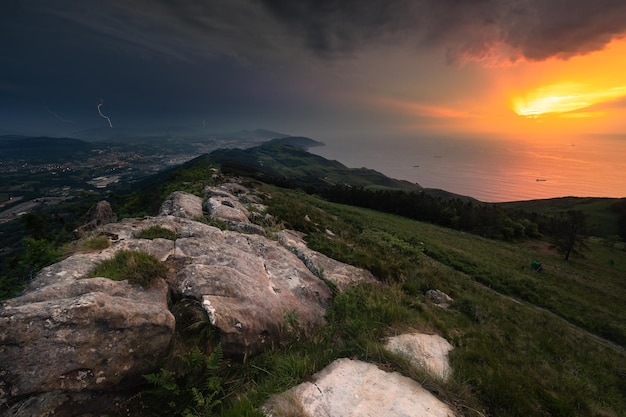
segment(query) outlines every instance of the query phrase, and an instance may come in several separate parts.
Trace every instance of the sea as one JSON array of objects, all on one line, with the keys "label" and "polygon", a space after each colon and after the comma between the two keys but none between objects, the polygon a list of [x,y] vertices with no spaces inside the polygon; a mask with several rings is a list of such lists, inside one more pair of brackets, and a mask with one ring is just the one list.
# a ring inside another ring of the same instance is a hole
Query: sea
[{"label": "sea", "polygon": [[521,135],[504,139],[497,136],[445,136],[377,133],[373,135],[364,134],[352,135],[329,135],[322,140],[326,145],[309,149],[312,153],[338,161],[351,168],[363,167],[373,169],[390,177],[417,183],[425,188],[441,189],[454,193],[472,197],[484,202],[502,202],[541,199],[570,196],[583,197],[626,197],[626,135],[579,135],[540,137],[526,137]]}]

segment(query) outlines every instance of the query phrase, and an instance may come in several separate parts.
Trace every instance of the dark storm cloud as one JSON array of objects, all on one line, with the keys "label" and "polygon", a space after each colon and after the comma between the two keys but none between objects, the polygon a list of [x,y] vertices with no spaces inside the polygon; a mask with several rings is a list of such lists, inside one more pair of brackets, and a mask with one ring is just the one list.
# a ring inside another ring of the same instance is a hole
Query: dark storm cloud
[{"label": "dark storm cloud", "polygon": [[[498,58],[539,60],[555,56],[565,58],[599,49],[626,31],[626,0],[211,0],[4,0],[0,6],[0,124],[13,120],[15,114],[62,123],[44,107],[78,123],[102,123],[95,111],[98,97],[103,97],[115,121],[169,117],[173,115],[200,117],[213,113],[216,119],[274,114],[285,120],[287,112],[308,114],[314,110],[332,112],[333,94],[339,85],[345,93],[373,75],[365,67],[361,78],[345,72],[353,62],[335,62],[350,56],[357,65],[368,60],[367,52],[376,47],[371,56],[382,56],[387,47],[407,56],[424,49],[446,55],[450,61],[492,58],[496,49]],[[399,64],[390,60],[389,68]],[[375,75],[383,80],[388,74]],[[359,61],[361,51],[366,58]]]},{"label": "dark storm cloud", "polygon": [[554,56],[564,58],[600,49],[612,39],[626,33],[626,3],[622,0],[469,0],[368,0],[364,1],[344,0],[260,0],[269,11],[303,39],[306,45],[322,56],[331,56],[338,52],[353,51],[376,39],[392,40],[413,39],[416,46],[446,47],[452,59],[462,57],[480,59],[497,48],[509,50],[511,60],[521,57],[531,60],[542,60]]},{"label": "dark storm cloud", "polygon": [[38,14],[40,20],[51,17],[81,25],[84,30],[106,38],[121,51],[152,53],[183,60],[190,60],[215,55],[227,55],[246,63],[252,57],[270,56],[279,59],[293,53],[299,44],[320,56],[331,58],[353,53],[374,43],[410,42],[415,48],[444,48],[451,59],[466,58],[480,59],[497,48],[508,51],[512,59],[523,57],[530,60],[541,60],[554,56],[563,58],[600,49],[612,39],[626,33],[626,2],[622,0],[299,0],[240,0],[218,1],[186,0],[136,0],[132,2],[112,0],[106,2],[62,0],[55,1],[33,0],[26,2],[11,0],[6,3],[4,14],[7,22],[22,9]]}]

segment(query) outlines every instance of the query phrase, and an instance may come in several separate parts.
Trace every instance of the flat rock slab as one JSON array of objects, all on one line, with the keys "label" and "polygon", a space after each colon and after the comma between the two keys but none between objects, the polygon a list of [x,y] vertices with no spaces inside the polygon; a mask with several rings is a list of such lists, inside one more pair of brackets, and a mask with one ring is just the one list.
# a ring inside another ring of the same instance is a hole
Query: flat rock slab
[{"label": "flat rock slab", "polygon": [[178,217],[191,219],[198,218],[203,216],[202,204],[202,200],[200,197],[181,191],[177,191],[170,194],[162,204],[159,211],[159,215],[162,216],[172,215]]},{"label": "flat rock slab", "polygon": [[433,335],[418,333],[412,334],[404,334],[389,338],[385,346],[390,351],[405,356],[413,364],[419,367],[423,367],[433,376],[446,380],[450,374],[450,368],[448,358],[448,352],[454,348],[447,340],[438,335]]},{"label": "flat rock slab", "polygon": [[379,369],[376,365],[349,359],[339,359],[314,376],[314,382],[306,382],[271,399],[263,409],[268,417],[276,417],[285,415],[349,417],[455,417],[453,410],[416,382],[395,372],[390,373]]},{"label": "flat rock slab", "polygon": [[308,248],[300,233],[289,230],[284,230],[276,234],[279,239],[280,244],[298,257],[307,267],[311,271],[316,275],[322,277],[336,285],[339,290],[343,291],[348,287],[357,283],[377,281],[373,274],[367,270],[337,261],[311,249]]}]

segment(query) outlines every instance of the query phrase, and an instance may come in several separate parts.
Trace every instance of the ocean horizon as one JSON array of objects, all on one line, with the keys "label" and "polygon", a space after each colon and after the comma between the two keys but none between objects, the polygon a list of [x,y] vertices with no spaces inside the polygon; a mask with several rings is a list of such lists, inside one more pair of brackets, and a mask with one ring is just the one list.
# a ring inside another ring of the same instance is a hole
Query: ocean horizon
[{"label": "ocean horizon", "polygon": [[352,137],[330,135],[322,140],[326,146],[311,148],[310,152],[327,158],[336,160],[351,168],[371,168],[393,178],[414,182],[425,188],[441,189],[454,193],[472,197],[484,202],[502,202],[554,198],[570,196],[581,197],[604,197],[617,198],[626,197],[626,136],[608,135],[595,135],[556,137],[541,139],[516,138],[504,139],[493,137],[424,137],[409,135],[388,134]]}]

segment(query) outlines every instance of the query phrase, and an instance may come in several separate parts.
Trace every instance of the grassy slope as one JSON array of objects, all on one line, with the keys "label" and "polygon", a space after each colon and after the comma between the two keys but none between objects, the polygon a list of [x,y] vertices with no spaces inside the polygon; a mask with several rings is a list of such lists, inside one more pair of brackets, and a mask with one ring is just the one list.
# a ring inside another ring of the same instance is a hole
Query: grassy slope
[{"label": "grassy slope", "polygon": [[[417,378],[465,415],[527,416],[532,415],[585,415],[620,416],[626,414],[626,354],[623,348],[598,336],[624,344],[626,312],[623,301],[626,295],[626,253],[592,242],[587,258],[565,263],[541,242],[508,244],[372,211],[328,203],[304,194],[272,189],[272,211],[293,227],[307,232],[310,245],[339,259],[369,268],[392,284],[386,289],[363,289],[361,294],[340,296],[331,312],[328,329],[299,346],[272,352],[255,359],[252,364],[265,370],[288,366],[291,383],[297,383],[335,357],[348,356],[373,360]],[[380,350],[379,341],[384,336],[408,327],[441,333],[456,346],[450,357],[455,372],[451,382],[443,383],[413,371]],[[247,398],[263,398],[262,390],[274,391],[286,375],[276,370],[259,379],[246,392]],[[426,302],[424,292],[437,287],[457,300],[452,309],[445,310]],[[546,269],[541,273],[532,272],[528,264],[533,258],[541,261]],[[333,239],[323,232],[326,227],[337,235]],[[306,213],[312,222],[302,221]]]},{"label": "grassy slope", "polygon": [[346,184],[368,188],[388,188],[418,191],[422,189],[419,185],[406,181],[389,178],[374,170],[363,168],[349,168],[336,161],[329,160],[296,147],[279,144],[267,144],[243,150],[238,149],[220,150],[211,153],[210,158],[219,163],[234,163],[240,167],[244,166],[253,171],[284,177],[292,181],[307,185],[330,186],[338,184]]},{"label": "grassy slope", "polygon": [[[226,376],[227,398],[222,416],[260,415],[250,410],[259,406],[270,396],[305,380],[338,357],[353,357],[379,363],[387,369],[396,370],[416,379],[456,408],[459,414],[470,416],[485,415],[510,416],[547,415],[626,416],[626,354],[623,348],[626,332],[626,280],[626,252],[604,245],[602,240],[593,240],[585,259],[576,258],[567,264],[543,242],[505,243],[369,210],[329,203],[304,193],[267,186],[260,186],[273,197],[267,201],[269,211],[289,227],[305,232],[310,246],[340,260],[369,269],[390,285],[384,288],[363,287],[338,297],[328,315],[328,326],[319,332],[297,340],[242,363],[229,363]],[[408,366],[401,359],[388,354],[381,348],[384,337],[408,329],[441,333],[456,346],[450,357],[455,374],[450,382],[444,383]],[[436,287],[456,299],[451,309],[445,310],[427,302],[424,293]],[[531,259],[544,264],[544,271],[538,274],[529,268]],[[204,167],[197,173],[182,176],[185,180],[206,176]],[[325,229],[333,231],[336,237],[329,237]]]},{"label": "grassy slope", "polygon": [[[226,394],[222,416],[260,415],[253,410],[270,396],[305,380],[338,357],[352,357],[379,363],[386,369],[399,371],[415,379],[456,408],[460,415],[475,416],[484,415],[505,416],[551,415],[626,416],[626,354],[624,350],[626,314],[626,252],[604,245],[602,240],[593,240],[585,259],[577,258],[566,264],[542,242],[505,243],[369,210],[329,203],[304,193],[260,185],[272,198],[267,201],[269,211],[289,227],[305,232],[310,246],[340,260],[369,269],[389,285],[382,287],[363,286],[338,296],[328,314],[328,326],[317,333],[308,335],[241,363],[229,362],[223,375]],[[450,357],[455,374],[449,382],[438,381],[380,348],[385,336],[412,329],[442,334],[456,346]],[[159,196],[175,189],[199,192],[212,174],[204,158],[188,165],[186,170],[167,173],[167,184],[149,188]],[[451,309],[441,309],[426,300],[425,291],[437,287],[456,299]],[[531,272],[529,265],[532,259],[545,265],[542,273]],[[335,237],[328,236],[326,229],[334,231]]]},{"label": "grassy slope", "polygon": [[618,214],[611,210],[611,205],[615,204],[620,199],[610,198],[572,197],[558,198],[500,203],[503,207],[518,208],[530,212],[535,212],[548,215],[567,210],[580,210],[589,216],[589,222],[595,234],[599,236],[607,237],[615,234],[618,229]]}]

